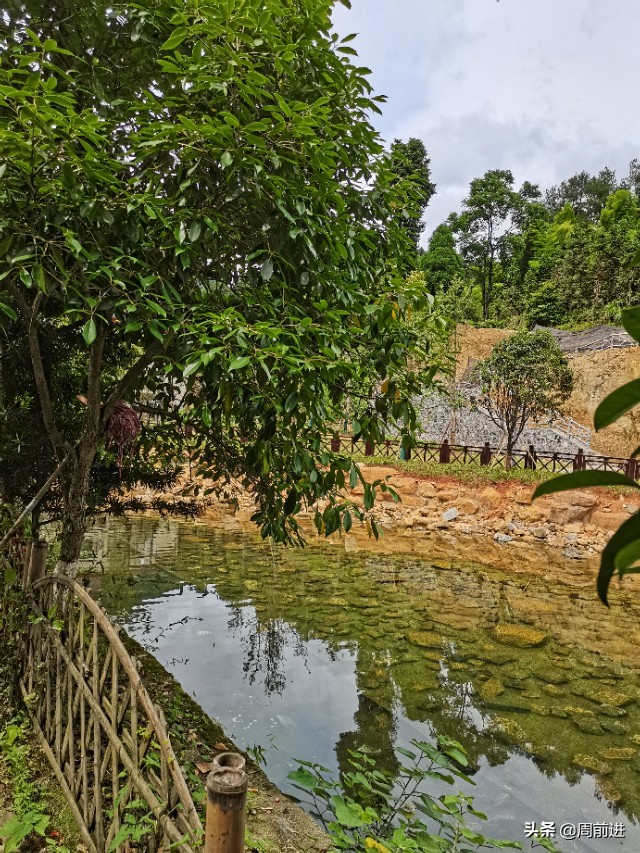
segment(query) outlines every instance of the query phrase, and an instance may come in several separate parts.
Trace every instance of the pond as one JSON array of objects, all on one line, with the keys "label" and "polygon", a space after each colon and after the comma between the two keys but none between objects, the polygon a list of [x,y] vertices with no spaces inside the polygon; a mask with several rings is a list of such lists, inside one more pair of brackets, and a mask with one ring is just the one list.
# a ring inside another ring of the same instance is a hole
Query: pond
[{"label": "pond", "polygon": [[317,762],[335,771],[346,768],[350,749],[366,746],[376,751],[384,768],[398,769],[397,747],[441,734],[461,740],[469,755],[476,807],[489,814],[488,835],[524,841],[524,822],[605,825],[592,833],[611,834],[610,824],[624,823],[625,838],[584,838],[556,842],[561,850],[572,853],[640,850],[640,659],[637,654],[640,601],[633,596],[608,612],[596,602],[591,587],[577,589],[531,575],[515,575],[474,566],[434,565],[423,559],[347,553],[338,547],[278,548],[250,534],[228,534],[202,523],[132,518],[99,521],[88,534],[87,547],[104,572],[95,576],[94,590],[109,613],[166,667],[240,748],[262,747],[268,775],[283,791],[296,794],[286,777],[298,759]]}]

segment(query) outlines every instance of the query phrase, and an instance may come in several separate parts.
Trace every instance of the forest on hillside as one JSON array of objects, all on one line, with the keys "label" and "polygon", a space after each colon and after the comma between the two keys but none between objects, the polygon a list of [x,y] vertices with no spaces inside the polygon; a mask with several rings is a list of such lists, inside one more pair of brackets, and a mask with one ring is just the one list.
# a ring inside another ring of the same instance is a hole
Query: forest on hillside
[{"label": "forest on hillside", "polygon": [[[460,211],[451,214],[433,230],[426,249],[420,247],[420,236],[425,226],[422,220],[407,221],[406,226],[416,245],[418,269],[423,273],[428,290],[439,298],[442,312],[452,320],[486,325],[530,328],[539,325],[574,329],[599,323],[618,324],[622,309],[638,303],[640,280],[640,160],[633,159],[626,176],[621,179],[608,167],[595,175],[582,171],[546,190],[526,180],[519,189],[510,170],[491,170],[472,181]],[[397,139],[392,146],[403,176],[411,172],[422,191],[423,213],[437,187],[431,182],[430,163],[423,142],[412,138],[406,143]]]}]

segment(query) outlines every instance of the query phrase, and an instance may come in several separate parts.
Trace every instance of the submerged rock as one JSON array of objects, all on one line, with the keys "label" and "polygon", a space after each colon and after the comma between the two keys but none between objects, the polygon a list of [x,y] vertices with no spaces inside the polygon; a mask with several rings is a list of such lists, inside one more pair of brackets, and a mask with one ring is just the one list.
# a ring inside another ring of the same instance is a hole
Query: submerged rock
[{"label": "submerged rock", "polygon": [[628,747],[626,748],[609,748],[604,750],[600,750],[599,754],[606,760],[615,761],[631,761],[636,755],[638,751],[634,748]]},{"label": "submerged rock", "polygon": [[493,677],[488,680],[480,687],[478,692],[481,698],[486,700],[497,697],[504,693],[505,689],[501,681],[497,678]]},{"label": "submerged rock", "polygon": [[620,708],[632,703],[635,698],[601,685],[585,685],[582,689],[582,695],[589,699],[602,705],[609,706],[613,708]]},{"label": "submerged rock", "polygon": [[422,631],[418,632],[411,632],[407,634],[407,639],[411,642],[422,647],[435,649],[442,648],[443,642],[443,638],[437,633],[430,631]]},{"label": "submerged rock", "polygon": [[603,733],[603,729],[599,722],[594,717],[580,716],[577,715],[572,717],[573,722],[579,730],[587,734],[594,735],[598,735]]},{"label": "submerged rock", "polygon": [[609,775],[612,771],[612,766],[604,761],[595,756],[584,754],[578,754],[573,757],[572,763],[577,766],[590,771],[603,775]]},{"label": "submerged rock", "polygon": [[493,631],[494,637],[499,641],[508,645],[513,645],[520,648],[533,647],[541,645],[550,636],[545,632],[529,626],[509,624],[502,625],[496,625]]},{"label": "submerged rock", "polygon": [[596,792],[606,800],[611,803],[615,804],[620,802],[623,798],[619,791],[610,780],[604,779],[599,779],[596,783]]}]

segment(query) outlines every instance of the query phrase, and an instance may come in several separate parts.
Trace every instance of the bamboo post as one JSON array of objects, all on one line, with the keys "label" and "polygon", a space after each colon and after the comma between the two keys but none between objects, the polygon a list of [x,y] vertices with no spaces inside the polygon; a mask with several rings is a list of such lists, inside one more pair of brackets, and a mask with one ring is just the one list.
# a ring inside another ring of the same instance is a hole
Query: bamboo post
[{"label": "bamboo post", "polygon": [[27,579],[27,586],[29,587],[44,576],[46,572],[46,566],[48,543],[43,540],[35,540],[32,544],[30,555],[29,572]]},{"label": "bamboo post", "polygon": [[22,585],[23,591],[27,590],[30,582],[31,560],[33,541],[29,540],[26,544],[23,568]]},{"label": "bamboo post", "polygon": [[244,770],[245,760],[240,754],[227,752],[219,755],[213,760],[213,768],[207,778],[207,806],[204,853],[243,853],[248,779]]}]

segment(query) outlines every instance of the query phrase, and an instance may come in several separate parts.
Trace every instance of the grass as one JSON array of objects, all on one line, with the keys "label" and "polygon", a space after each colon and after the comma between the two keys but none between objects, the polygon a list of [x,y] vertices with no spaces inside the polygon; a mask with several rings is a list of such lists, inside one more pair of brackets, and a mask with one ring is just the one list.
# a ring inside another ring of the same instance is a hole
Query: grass
[{"label": "grass", "polygon": [[431,461],[423,461],[415,458],[405,462],[392,457],[388,457],[380,455],[366,456],[359,454],[354,454],[353,459],[360,465],[378,465],[395,468],[400,472],[412,473],[430,477],[452,476],[461,482],[470,483],[480,483],[519,482],[525,484],[537,484],[554,477],[559,474],[545,471],[537,471],[517,469],[513,468],[509,470],[496,466],[484,466],[477,463],[453,463],[443,464]]},{"label": "grass", "polygon": [[47,850],[65,853],[76,849],[80,841],[79,833],[73,817],[44,756],[36,742],[35,736],[26,717],[18,715],[8,722],[0,734],[0,753],[10,801],[5,805],[14,815],[0,827],[0,834],[4,841],[4,853],[20,850]]}]

